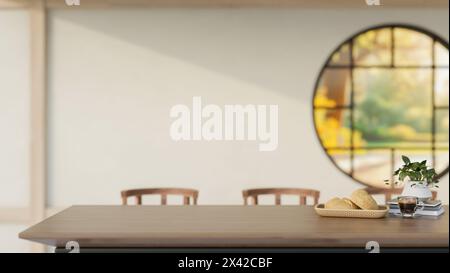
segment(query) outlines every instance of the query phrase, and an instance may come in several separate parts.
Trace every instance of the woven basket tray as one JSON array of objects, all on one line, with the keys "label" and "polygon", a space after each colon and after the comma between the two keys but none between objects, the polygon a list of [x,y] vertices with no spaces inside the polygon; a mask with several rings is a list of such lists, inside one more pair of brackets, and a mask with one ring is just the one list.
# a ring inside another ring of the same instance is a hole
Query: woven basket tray
[{"label": "woven basket tray", "polygon": [[379,210],[373,210],[351,209],[325,209],[323,204],[319,204],[315,206],[315,210],[318,215],[326,217],[334,217],[357,218],[382,218],[386,216],[389,210],[387,206],[379,206]]}]

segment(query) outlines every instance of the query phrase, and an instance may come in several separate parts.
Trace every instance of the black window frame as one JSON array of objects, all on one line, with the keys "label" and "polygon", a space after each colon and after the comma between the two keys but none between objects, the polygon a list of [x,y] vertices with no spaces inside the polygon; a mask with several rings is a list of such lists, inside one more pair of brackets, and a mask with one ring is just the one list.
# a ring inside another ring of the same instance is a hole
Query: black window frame
[{"label": "black window frame", "polygon": [[[394,24],[385,24],[369,27],[359,31],[338,45],[327,58],[320,71],[314,87],[314,92],[312,98],[312,116],[315,132],[319,142],[324,152],[334,165],[338,169],[356,182],[373,187],[373,185],[355,178],[354,173],[355,150],[389,150],[390,158],[391,179],[394,179],[393,174],[395,170],[396,154],[397,150],[431,150],[432,158],[432,166],[435,167],[436,161],[436,150],[444,150],[449,151],[449,147],[436,147],[436,112],[442,110],[449,110],[449,106],[440,106],[436,105],[435,90],[436,69],[449,69],[449,65],[443,66],[435,64],[435,53],[436,43],[442,44],[449,51],[449,42],[443,38],[431,31],[422,27],[406,24],[396,23]],[[354,88],[354,69],[367,68],[383,68],[387,69],[406,68],[423,68],[432,69],[431,91],[432,95],[431,142],[431,148],[411,147],[362,147],[355,147],[354,142],[354,126],[355,122],[354,113]],[[432,39],[431,54],[432,61],[431,65],[419,65],[395,66],[395,41],[394,28],[402,28],[418,32],[427,36]],[[354,61],[353,50],[354,40],[361,35],[374,30],[387,29],[391,28],[391,47],[390,51],[391,57],[391,65],[355,65]],[[315,114],[317,110],[349,110],[350,114],[350,126],[351,134],[349,147],[325,147],[322,142],[321,137],[318,131]],[[314,101],[317,95],[321,80],[324,74],[327,69],[350,69],[350,99],[349,104],[343,106],[339,105],[331,107],[323,106],[316,106]],[[350,155],[350,171],[348,172],[340,167],[335,161],[327,150],[334,150],[349,151]],[[349,46],[349,51],[350,63],[342,65],[335,64],[331,64],[333,56],[347,43]],[[437,175],[438,180],[449,173],[449,166],[447,162],[447,167]],[[394,183],[390,186],[394,187]]]}]

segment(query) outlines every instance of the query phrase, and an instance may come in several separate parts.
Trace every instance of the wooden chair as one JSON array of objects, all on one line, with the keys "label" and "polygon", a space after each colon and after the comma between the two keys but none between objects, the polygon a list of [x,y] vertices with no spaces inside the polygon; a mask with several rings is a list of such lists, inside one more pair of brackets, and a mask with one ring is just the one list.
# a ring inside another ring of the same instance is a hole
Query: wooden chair
[{"label": "wooden chair", "polygon": [[[368,187],[363,190],[367,191],[369,194],[374,195],[384,195],[385,199],[385,203],[386,203],[393,198],[393,195],[401,195],[403,188],[382,188]],[[437,193],[436,191],[432,191],[432,200],[436,200],[437,198]]]},{"label": "wooden chair", "polygon": [[263,188],[259,189],[248,189],[243,191],[244,204],[248,206],[248,198],[252,199],[254,205],[258,205],[258,195],[275,195],[275,201],[276,205],[281,205],[281,195],[294,195],[299,196],[299,205],[306,205],[307,197],[312,197],[314,200],[314,205],[318,204],[319,199],[320,195],[320,191],[310,189],[292,188]]},{"label": "wooden chair", "polygon": [[186,205],[191,205],[189,204],[197,205],[198,194],[198,190],[179,188],[146,188],[144,189],[135,189],[125,190],[121,192],[122,202],[123,205],[127,205],[129,203],[127,201],[129,197],[135,197],[137,205],[142,205],[142,195],[161,195],[161,205],[167,205],[167,195],[179,195],[183,196],[183,204]]}]

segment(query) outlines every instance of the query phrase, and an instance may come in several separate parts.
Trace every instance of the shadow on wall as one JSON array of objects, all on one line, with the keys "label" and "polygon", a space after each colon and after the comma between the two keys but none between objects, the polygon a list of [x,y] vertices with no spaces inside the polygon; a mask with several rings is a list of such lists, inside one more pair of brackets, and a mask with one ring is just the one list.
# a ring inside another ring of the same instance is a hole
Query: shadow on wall
[{"label": "shadow on wall", "polygon": [[[245,10],[245,17],[239,9],[228,12],[195,10],[169,11],[133,10],[133,12],[113,11],[57,11],[51,20],[63,20],[122,41],[200,66],[206,69],[253,84],[295,99],[310,102],[314,87],[309,83],[314,82],[322,65],[335,46],[352,33],[337,34],[337,39],[330,33],[339,32],[339,26],[330,29],[326,23],[313,27],[311,22],[318,21],[313,15],[303,16],[284,10],[286,17],[258,10],[252,12]],[[145,31],[136,28],[136,24],[145,26]],[[326,47],[317,47],[317,41],[326,44]],[[306,75],[309,80],[305,83],[303,79]],[[315,77],[312,82],[310,76]]]}]

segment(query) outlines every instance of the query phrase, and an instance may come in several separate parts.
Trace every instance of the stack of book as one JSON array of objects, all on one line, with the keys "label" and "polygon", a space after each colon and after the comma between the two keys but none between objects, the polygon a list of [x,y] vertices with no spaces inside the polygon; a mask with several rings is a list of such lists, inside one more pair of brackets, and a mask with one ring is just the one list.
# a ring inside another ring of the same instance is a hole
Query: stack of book
[{"label": "stack of book", "polygon": [[[444,213],[444,209],[442,206],[442,202],[439,200],[431,200],[420,203],[424,206],[423,207],[419,206],[415,213],[416,215],[431,216],[438,216]],[[389,205],[389,213],[392,214],[401,214],[397,199],[394,199],[386,203]]]}]

